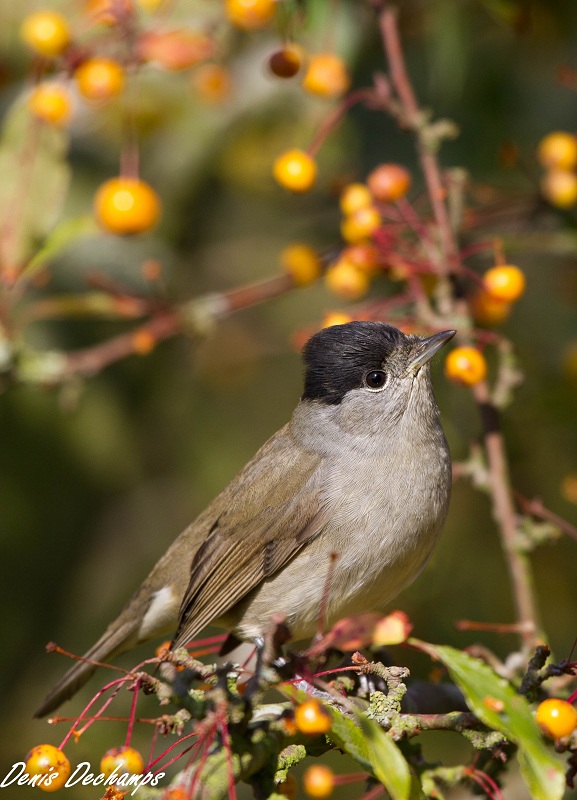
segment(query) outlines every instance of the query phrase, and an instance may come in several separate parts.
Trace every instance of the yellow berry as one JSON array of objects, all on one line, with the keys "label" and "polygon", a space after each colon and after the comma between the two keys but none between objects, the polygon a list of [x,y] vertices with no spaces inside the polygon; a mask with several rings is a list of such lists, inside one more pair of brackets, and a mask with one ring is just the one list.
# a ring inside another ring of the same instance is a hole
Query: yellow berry
[{"label": "yellow berry", "polygon": [[305,772],[303,776],[303,786],[307,795],[314,798],[324,798],[328,797],[332,794],[335,783],[334,772],[328,767],[320,764],[309,767]]},{"label": "yellow berry", "polygon": [[232,24],[244,30],[252,30],[264,27],[271,21],[274,15],[276,6],[275,0],[226,0],[225,8],[227,17]]},{"label": "yellow berry", "polygon": [[90,58],[79,65],[74,74],[80,94],[87,99],[97,101],[107,100],[121,93],[125,80],[125,73],[123,68],[116,60],[105,58]]},{"label": "yellow berry", "polygon": [[304,89],[311,93],[326,97],[335,97],[344,93],[348,88],[351,82],[347,67],[342,58],[331,52],[314,54],[310,56],[302,83]]},{"label": "yellow berry", "polygon": [[525,289],[526,282],[524,274],[517,266],[511,265],[499,265],[488,270],[485,274],[483,280],[484,286],[487,292],[496,299],[511,303],[519,299],[523,293]]},{"label": "yellow berry", "polygon": [[331,311],[326,313],[323,318],[322,324],[322,328],[332,327],[332,326],[345,324],[352,321],[354,319],[351,315],[344,312],[335,311]]},{"label": "yellow berry", "polygon": [[65,125],[70,119],[72,108],[70,93],[67,87],[63,83],[47,81],[40,84],[33,89],[28,99],[28,105],[34,115],[38,118],[55,125]]},{"label": "yellow berry", "polygon": [[347,261],[355,267],[372,275],[378,270],[379,260],[379,251],[375,246],[367,242],[360,242],[346,247],[342,252],[339,260]]},{"label": "yellow berry", "polygon": [[308,245],[295,243],[286,247],[281,254],[281,263],[284,270],[291,275],[294,281],[297,285],[302,286],[312,283],[320,277],[322,270],[322,265],[318,255],[314,249]]},{"label": "yellow berry", "polygon": [[341,210],[345,215],[350,215],[364,208],[371,206],[373,202],[373,197],[368,187],[362,182],[348,184],[341,193],[339,202]]},{"label": "yellow berry", "polygon": [[381,225],[381,218],[379,213],[374,206],[369,206],[360,209],[343,219],[340,226],[341,234],[344,240],[352,244],[356,244],[364,241],[369,238]]},{"label": "yellow berry", "polygon": [[115,234],[133,234],[147,231],[155,225],[160,215],[160,203],[157,193],[150,185],[138,179],[118,177],[108,180],[101,185],[96,194],[94,204],[96,218],[103,228]]},{"label": "yellow berry", "polygon": [[577,140],[574,135],[563,131],[554,131],[545,136],[540,142],[538,147],[537,154],[538,159],[541,165],[546,168],[555,168],[563,170],[572,170],[577,164]]},{"label": "yellow berry", "polygon": [[359,269],[349,262],[343,260],[339,260],[328,269],[325,275],[325,283],[328,289],[337,296],[351,301],[359,299],[366,294],[370,286],[370,278],[367,273]]},{"label": "yellow berry", "polygon": [[273,167],[273,175],[276,181],[282,186],[294,192],[305,192],[310,190],[316,181],[317,169],[314,159],[304,151],[297,149],[291,149],[280,155],[275,161]]},{"label": "yellow berry", "polygon": [[124,746],[110,748],[103,756],[100,763],[100,772],[108,777],[117,769],[120,774],[128,773],[135,775],[141,774],[144,768],[144,762],[139,752],[133,748]]},{"label": "yellow berry", "polygon": [[59,55],[68,47],[71,38],[68,23],[65,17],[57,11],[49,10],[40,10],[26,16],[21,27],[21,36],[24,42],[33,50],[41,55],[51,57]]},{"label": "yellow berry", "polygon": [[403,197],[409,190],[411,183],[411,177],[409,172],[403,167],[397,164],[391,163],[386,163],[378,166],[370,173],[367,179],[367,184],[374,198],[382,202],[391,203]]},{"label": "yellow berry", "polygon": [[52,792],[63,787],[71,773],[71,768],[69,760],[63,752],[49,743],[36,746],[29,751],[26,757],[26,773],[32,777],[37,778],[34,785],[45,791]]},{"label": "yellow berry", "polygon": [[298,729],[301,733],[312,735],[317,735],[326,733],[330,731],[332,725],[330,716],[319,701],[315,699],[310,699],[298,705],[295,711],[295,722]]},{"label": "yellow berry", "polygon": [[486,377],[487,371],[487,367],[485,359],[481,352],[474,347],[466,346],[456,348],[450,352],[445,361],[445,375],[453,382],[468,386],[472,386],[480,382]]},{"label": "yellow berry", "polygon": [[560,208],[568,208],[574,205],[577,201],[577,174],[567,170],[563,170],[555,168],[548,171],[543,177],[541,181],[541,190],[544,196],[551,204]]},{"label": "yellow berry", "polygon": [[498,299],[487,291],[480,290],[475,293],[470,302],[472,312],[474,319],[478,324],[488,326],[497,325],[505,321],[509,317],[511,309],[511,304],[505,301]]},{"label": "yellow berry", "polygon": [[556,698],[548,698],[540,703],[537,709],[535,718],[537,723],[544,732],[552,738],[556,739],[568,736],[577,728],[577,710],[571,704],[564,700]]}]

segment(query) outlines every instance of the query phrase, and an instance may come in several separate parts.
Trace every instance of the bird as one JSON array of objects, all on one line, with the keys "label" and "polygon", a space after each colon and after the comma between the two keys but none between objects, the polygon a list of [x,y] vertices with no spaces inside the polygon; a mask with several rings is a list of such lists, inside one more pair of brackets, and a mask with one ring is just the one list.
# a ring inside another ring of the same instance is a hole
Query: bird
[{"label": "bird", "polygon": [[[367,610],[380,611],[421,572],[434,550],[447,514],[451,488],[451,460],[431,382],[429,361],[456,334],[452,329],[425,337],[404,333],[395,327],[380,321],[354,321],[327,327],[312,335],[303,348],[304,390],[288,423],[273,435],[199,516],[178,536],[119,614],[85,656],[88,661],[107,661],[155,637],[173,635],[172,648],[184,646],[209,624],[222,626],[242,641],[261,640],[274,612],[284,615],[294,642],[315,634],[322,604],[327,627],[344,616]],[[76,693],[96,669],[93,664],[78,660],[52,689],[34,715],[38,718],[50,713]]]}]

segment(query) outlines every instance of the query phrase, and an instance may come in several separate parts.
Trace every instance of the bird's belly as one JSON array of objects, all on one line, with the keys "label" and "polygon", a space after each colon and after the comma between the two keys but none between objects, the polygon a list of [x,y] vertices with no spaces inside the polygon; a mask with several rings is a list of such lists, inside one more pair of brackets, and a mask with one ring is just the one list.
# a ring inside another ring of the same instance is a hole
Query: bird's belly
[{"label": "bird's belly", "polygon": [[375,483],[373,474],[373,480],[342,483],[329,499],[331,511],[326,526],[318,536],[308,544],[277,574],[268,579],[235,610],[236,629],[244,639],[262,634],[273,612],[284,613],[294,639],[306,638],[316,631],[323,604],[325,608],[324,628],[328,627],[341,617],[367,610],[381,610],[421,571],[434,549],[446,511],[446,503],[437,501],[438,492],[431,492],[424,483],[389,485]]}]

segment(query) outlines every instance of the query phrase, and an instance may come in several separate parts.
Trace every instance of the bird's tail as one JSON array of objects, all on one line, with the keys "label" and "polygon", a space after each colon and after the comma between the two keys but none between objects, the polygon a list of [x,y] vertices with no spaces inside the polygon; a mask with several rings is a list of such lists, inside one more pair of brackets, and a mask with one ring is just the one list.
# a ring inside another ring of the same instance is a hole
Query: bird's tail
[{"label": "bird's tail", "polygon": [[33,716],[40,718],[55,710],[66,700],[70,699],[88,680],[97,668],[93,661],[107,661],[128,649],[133,645],[137,624],[133,622],[126,622],[125,624],[115,627],[111,626],[88,652],[82,657],[88,661],[77,661],[66,673],[48,694]]}]

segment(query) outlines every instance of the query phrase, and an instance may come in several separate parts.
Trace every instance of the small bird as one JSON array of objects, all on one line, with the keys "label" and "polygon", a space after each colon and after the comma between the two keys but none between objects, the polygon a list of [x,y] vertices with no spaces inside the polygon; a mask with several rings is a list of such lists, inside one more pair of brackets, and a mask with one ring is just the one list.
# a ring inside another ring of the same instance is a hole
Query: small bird
[{"label": "small bird", "polygon": [[[325,328],[311,337],[304,348],[304,391],[289,422],[270,438],[215,500],[177,538],[85,658],[104,662],[150,639],[174,633],[173,648],[187,644],[209,623],[224,627],[244,641],[262,637],[274,612],[284,613],[294,641],[315,633],[330,568],[332,575],[325,604],[325,624],[330,625],[343,616],[366,610],[381,610],[422,571],[437,542],[447,512],[451,485],[451,461],[430,381],[429,360],[456,332],[450,329],[426,338],[405,334],[386,323],[357,321]],[[88,680],[96,667],[79,661],[69,670],[48,695],[34,716],[41,717],[56,709]]]}]

